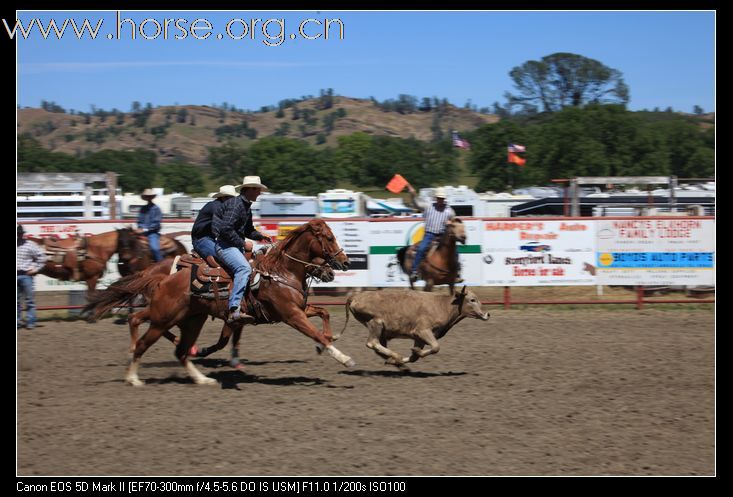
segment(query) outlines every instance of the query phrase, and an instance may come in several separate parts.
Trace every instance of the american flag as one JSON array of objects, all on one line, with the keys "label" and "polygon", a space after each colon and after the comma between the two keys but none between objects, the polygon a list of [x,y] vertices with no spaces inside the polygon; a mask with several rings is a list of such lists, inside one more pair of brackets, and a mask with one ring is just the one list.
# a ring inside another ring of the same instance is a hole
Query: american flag
[{"label": "american flag", "polygon": [[508,152],[513,153],[527,152],[526,151],[526,147],[522,145],[513,144],[509,144],[508,148]]},{"label": "american flag", "polygon": [[457,132],[453,130],[453,145],[456,147],[460,148],[469,149],[471,148],[470,144],[467,140],[460,138]]}]

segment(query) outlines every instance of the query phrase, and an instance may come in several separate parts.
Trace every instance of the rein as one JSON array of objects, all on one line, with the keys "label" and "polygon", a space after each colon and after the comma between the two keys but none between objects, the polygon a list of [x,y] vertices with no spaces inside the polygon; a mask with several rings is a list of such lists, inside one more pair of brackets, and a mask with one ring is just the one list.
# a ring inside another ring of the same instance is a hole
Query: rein
[{"label": "rein", "polygon": [[[305,265],[307,267],[314,267],[321,268],[326,267],[329,263],[325,263],[320,265],[301,260],[294,257],[285,252],[283,252],[284,255],[290,259]],[[333,255],[336,255],[342,251],[343,249],[340,250],[340,251]]]},{"label": "rein", "polygon": [[[308,295],[310,287],[315,279],[320,280],[316,275],[306,274],[306,283],[305,288],[299,288],[282,276],[269,274],[254,268],[254,270],[278,283],[281,283],[299,291],[303,295],[304,299],[303,307],[307,306]],[[341,248],[331,256],[328,253],[325,248],[323,240],[319,237],[317,237],[321,245],[324,255],[327,260],[322,264],[317,264],[299,259],[283,251],[282,253],[289,259],[304,265],[306,269],[311,267],[321,269],[323,269],[329,266],[329,261],[335,256],[343,252],[343,248]]]}]

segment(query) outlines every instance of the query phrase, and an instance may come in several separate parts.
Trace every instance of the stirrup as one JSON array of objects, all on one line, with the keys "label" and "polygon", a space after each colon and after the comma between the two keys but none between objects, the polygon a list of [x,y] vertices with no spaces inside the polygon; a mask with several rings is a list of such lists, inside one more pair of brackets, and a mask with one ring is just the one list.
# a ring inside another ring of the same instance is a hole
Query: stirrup
[{"label": "stirrup", "polygon": [[257,320],[252,316],[246,313],[242,312],[240,308],[235,309],[237,310],[230,311],[227,321],[226,320],[227,324],[230,324],[249,320],[253,322]]}]

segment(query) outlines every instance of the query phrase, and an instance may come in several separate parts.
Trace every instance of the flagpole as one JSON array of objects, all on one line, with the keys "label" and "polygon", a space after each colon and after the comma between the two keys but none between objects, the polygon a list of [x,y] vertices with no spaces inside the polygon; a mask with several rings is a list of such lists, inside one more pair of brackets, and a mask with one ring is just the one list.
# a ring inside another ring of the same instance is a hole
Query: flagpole
[{"label": "flagpole", "polygon": [[510,144],[508,142],[507,146],[507,150],[506,153],[507,153],[508,175],[508,188],[510,194],[513,187],[513,165],[509,160],[509,148]]}]

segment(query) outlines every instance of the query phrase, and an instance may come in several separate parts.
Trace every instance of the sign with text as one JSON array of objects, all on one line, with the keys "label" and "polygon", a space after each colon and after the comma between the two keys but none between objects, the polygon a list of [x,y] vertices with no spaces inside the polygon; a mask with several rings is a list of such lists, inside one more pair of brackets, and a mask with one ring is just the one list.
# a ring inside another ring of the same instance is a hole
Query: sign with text
[{"label": "sign with text", "polygon": [[[424,232],[424,223],[419,220],[388,222],[371,222],[365,223],[368,230],[370,271],[370,286],[387,287],[401,287],[409,285],[408,277],[400,267],[397,255],[399,249],[422,240]],[[459,260],[462,267],[461,274],[466,285],[481,285],[481,222],[477,220],[464,221],[466,236],[466,244],[457,244]],[[418,281],[416,286],[424,286],[424,282]]]},{"label": "sign with text", "polygon": [[596,267],[599,284],[616,285],[715,285],[715,221],[711,219],[666,218],[636,218],[616,220],[598,220],[596,233],[597,255]]},{"label": "sign with text", "polygon": [[483,234],[483,285],[492,286],[561,285],[591,285],[596,283],[593,266],[595,262],[594,239],[594,225],[592,221],[548,221],[536,219],[524,219],[520,220],[482,220]]}]

